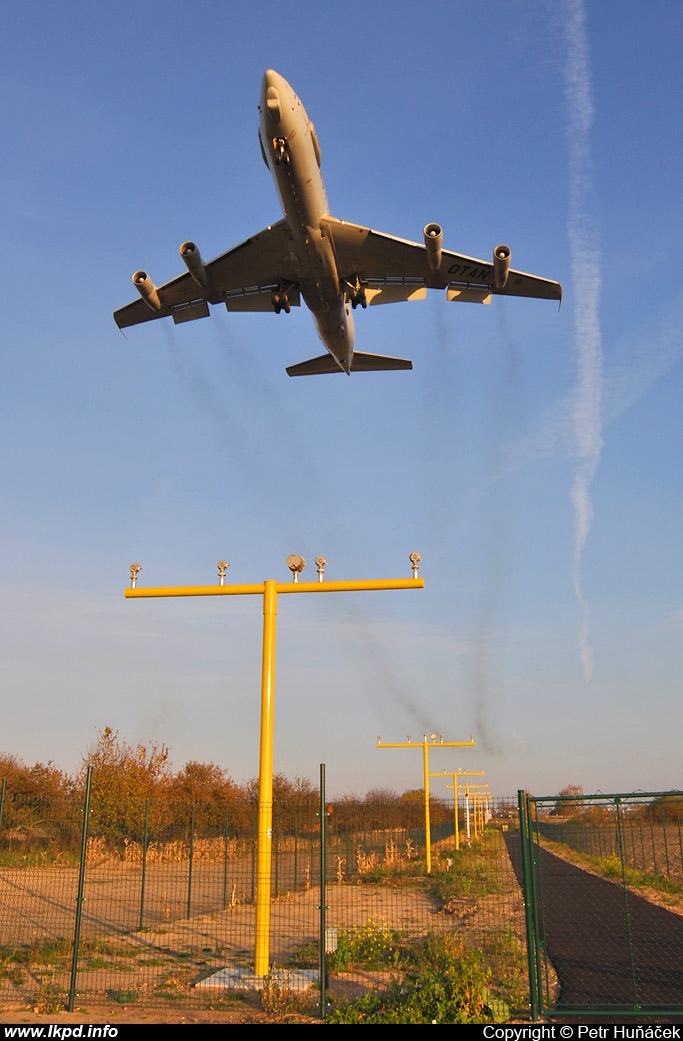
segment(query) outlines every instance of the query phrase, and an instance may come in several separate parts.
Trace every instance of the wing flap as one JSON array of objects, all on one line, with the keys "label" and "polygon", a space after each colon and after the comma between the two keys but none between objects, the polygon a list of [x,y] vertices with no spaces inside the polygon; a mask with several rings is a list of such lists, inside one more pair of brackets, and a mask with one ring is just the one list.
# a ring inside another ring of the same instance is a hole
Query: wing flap
[{"label": "wing flap", "polygon": [[[278,287],[278,282],[267,286],[249,287],[245,288],[242,292],[226,294],[225,305],[228,312],[273,312],[272,290]],[[294,286],[287,289],[288,302],[290,306],[300,306],[300,292],[298,287]]]},{"label": "wing flap", "polygon": [[490,304],[492,299],[492,293],[488,287],[479,289],[475,288],[457,288],[449,287],[447,290],[447,300],[451,301],[468,302],[486,304]]},{"label": "wing flap", "polygon": [[368,304],[372,306],[382,304],[425,299],[427,293],[427,288],[409,284],[398,285],[387,283],[380,286],[365,286],[365,293]]},{"label": "wing flap", "polygon": [[205,300],[201,300],[196,302],[185,305],[180,305],[172,309],[172,316],[175,324],[182,324],[186,322],[210,316],[209,306]]}]

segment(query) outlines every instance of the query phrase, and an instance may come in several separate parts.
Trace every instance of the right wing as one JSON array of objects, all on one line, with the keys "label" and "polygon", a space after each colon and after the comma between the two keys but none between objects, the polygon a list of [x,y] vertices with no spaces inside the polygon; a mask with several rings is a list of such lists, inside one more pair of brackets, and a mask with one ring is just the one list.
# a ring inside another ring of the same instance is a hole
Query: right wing
[{"label": "right wing", "polygon": [[[331,217],[325,217],[321,223],[332,240],[340,277],[350,281],[357,278],[371,287],[384,287],[387,302],[392,302],[391,293],[398,299],[419,298],[419,287],[448,289],[448,299],[478,302],[489,302],[492,294],[520,296],[561,300],[562,290],[558,282],[510,269],[503,287],[495,287],[493,263],[443,250],[437,271],[430,270],[425,246]],[[381,292],[376,299],[368,297],[368,303],[384,303]],[[408,292],[412,286],[411,295],[399,295],[398,285]]]},{"label": "right wing", "polygon": [[[287,287],[288,304],[297,306],[300,301],[290,246],[290,235],[286,221],[281,220],[202,266],[206,284],[200,284],[189,271],[157,288],[149,283],[156,296],[153,306],[140,298],[114,312],[114,318],[120,329],[170,315],[176,324],[209,315],[208,303],[225,303],[229,310],[254,311],[273,310],[272,292]],[[145,276],[144,271],[136,274]]]}]

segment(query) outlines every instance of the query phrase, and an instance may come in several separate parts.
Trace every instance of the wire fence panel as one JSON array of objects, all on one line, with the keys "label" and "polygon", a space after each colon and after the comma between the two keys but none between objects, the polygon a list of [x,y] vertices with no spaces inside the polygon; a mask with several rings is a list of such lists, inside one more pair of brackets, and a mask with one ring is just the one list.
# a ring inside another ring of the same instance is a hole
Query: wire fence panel
[{"label": "wire fence panel", "polygon": [[[325,807],[325,890],[321,892],[321,813],[315,800],[300,800],[296,806],[274,804],[270,882],[268,978],[255,979],[257,807],[237,812],[215,803],[178,803],[140,799],[114,803],[95,787],[85,818],[83,795],[29,806],[19,793],[7,792],[0,829],[0,1003],[26,1003],[45,1011],[116,1003],[142,1009],[162,1006],[219,1008],[257,990],[265,1007],[274,1008],[293,992],[302,1009],[320,1012],[321,992],[325,995],[325,1012],[335,1012],[364,995],[382,993],[425,972],[454,973],[454,964],[467,984],[462,1001],[480,1021],[504,1020],[514,1009],[529,1010],[523,895],[508,853],[506,838],[517,826],[511,802],[459,808],[459,846],[456,850],[453,806],[431,800],[431,874],[425,872],[425,832],[420,803],[357,805],[343,800]],[[325,966],[324,987],[321,991],[321,964]],[[79,928],[75,924],[81,891]]]},{"label": "wire fence panel", "polygon": [[527,918],[531,973],[532,1009],[539,1015],[568,1015],[683,1016],[683,838],[681,824],[682,793],[674,792],[538,798],[520,793],[522,840],[517,867],[524,874],[529,912]]}]

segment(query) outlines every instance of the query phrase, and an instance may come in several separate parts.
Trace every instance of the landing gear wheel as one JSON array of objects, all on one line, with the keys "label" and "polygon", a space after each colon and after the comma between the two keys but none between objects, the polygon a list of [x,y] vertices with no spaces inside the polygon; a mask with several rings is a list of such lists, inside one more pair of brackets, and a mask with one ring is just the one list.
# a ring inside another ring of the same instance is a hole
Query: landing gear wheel
[{"label": "landing gear wheel", "polygon": [[273,290],[271,294],[271,300],[275,313],[278,314],[284,309],[285,313],[289,314],[291,309],[289,299],[287,293]]}]

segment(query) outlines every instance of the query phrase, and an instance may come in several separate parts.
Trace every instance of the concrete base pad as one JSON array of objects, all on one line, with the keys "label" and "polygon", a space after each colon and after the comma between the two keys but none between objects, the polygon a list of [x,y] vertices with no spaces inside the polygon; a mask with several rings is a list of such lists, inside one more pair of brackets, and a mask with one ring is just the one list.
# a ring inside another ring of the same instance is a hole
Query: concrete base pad
[{"label": "concrete base pad", "polygon": [[261,991],[267,986],[274,985],[284,989],[296,992],[307,991],[317,984],[319,976],[318,970],[292,969],[274,967],[267,976],[256,976],[251,969],[239,969],[223,968],[195,984],[195,989],[215,989]]}]

